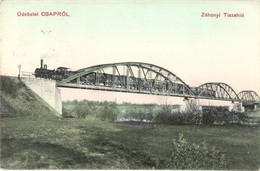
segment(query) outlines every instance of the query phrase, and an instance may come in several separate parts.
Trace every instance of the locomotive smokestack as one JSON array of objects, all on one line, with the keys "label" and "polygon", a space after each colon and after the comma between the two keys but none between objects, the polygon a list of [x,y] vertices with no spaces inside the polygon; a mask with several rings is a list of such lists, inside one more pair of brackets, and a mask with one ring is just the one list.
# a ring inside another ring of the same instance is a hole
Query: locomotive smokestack
[{"label": "locomotive smokestack", "polygon": [[43,67],[43,59],[41,59],[41,70]]}]

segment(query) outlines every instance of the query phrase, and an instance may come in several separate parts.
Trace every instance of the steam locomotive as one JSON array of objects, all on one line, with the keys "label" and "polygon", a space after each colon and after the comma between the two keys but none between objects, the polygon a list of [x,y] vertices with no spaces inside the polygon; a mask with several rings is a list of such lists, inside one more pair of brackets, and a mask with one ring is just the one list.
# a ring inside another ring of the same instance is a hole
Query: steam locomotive
[{"label": "steam locomotive", "polygon": [[36,68],[34,72],[35,77],[38,78],[53,79],[51,80],[62,81],[60,80],[68,78],[71,75],[75,74],[77,72],[73,71],[70,71],[70,69],[65,67],[59,67],[55,70],[56,69],[50,70],[48,69],[46,64],[43,65],[43,59],[41,59],[40,66],[40,68]]}]

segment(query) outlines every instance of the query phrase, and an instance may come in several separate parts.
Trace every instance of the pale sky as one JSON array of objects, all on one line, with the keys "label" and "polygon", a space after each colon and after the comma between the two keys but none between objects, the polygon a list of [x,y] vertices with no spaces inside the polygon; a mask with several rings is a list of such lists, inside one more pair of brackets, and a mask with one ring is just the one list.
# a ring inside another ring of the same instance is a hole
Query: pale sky
[{"label": "pale sky", "polygon": [[[243,90],[253,90],[260,94],[260,1],[199,1],[195,2],[189,1],[97,1],[41,1],[37,0],[31,1],[1,1],[1,18],[0,27],[1,39],[0,74],[18,76],[18,65],[21,64],[23,71],[33,72],[40,64],[40,59],[44,59],[44,63],[48,64],[48,68],[53,69],[63,65],[74,70],[98,64],[131,61],[151,63],[166,68],[178,76],[190,86],[198,86],[207,82],[224,82],[228,84],[238,93]],[[65,11],[71,16],[67,17],[45,17],[40,15],[42,11],[55,12],[61,12]],[[201,17],[201,12],[220,13],[220,18],[210,17]],[[38,12],[40,16],[18,16],[16,12]],[[224,12],[231,13],[244,13],[244,17],[224,17]]]}]

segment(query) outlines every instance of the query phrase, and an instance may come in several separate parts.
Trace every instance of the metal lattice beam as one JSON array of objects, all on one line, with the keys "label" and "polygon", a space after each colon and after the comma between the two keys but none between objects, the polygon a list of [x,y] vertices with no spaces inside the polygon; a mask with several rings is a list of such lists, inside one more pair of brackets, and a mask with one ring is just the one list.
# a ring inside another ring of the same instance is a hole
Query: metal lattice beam
[{"label": "metal lattice beam", "polygon": [[57,83],[57,87],[63,87],[80,88],[100,90],[113,91],[148,94],[163,95],[185,97],[189,97],[207,99],[231,101],[238,101],[258,103],[260,102],[259,96],[253,91],[243,91],[238,94],[228,84],[221,82],[211,82],[203,84],[195,89],[194,93],[189,86],[177,76],[168,70],[164,68],[151,64],[147,63],[133,62],[123,62],[121,63],[114,63],[98,65],[93,66],[85,68],[75,71],[75,74]]},{"label": "metal lattice beam", "polygon": [[[76,71],[77,74],[73,75],[68,78],[61,81],[57,83],[57,86],[62,87],[69,87],[80,88],[93,89],[113,91],[117,91],[139,93],[151,94],[166,95],[174,96],[191,97],[195,97],[195,96],[189,86],[178,77],[174,74],[168,70],[158,66],[152,64],[135,62],[125,62],[123,63],[117,63],[98,65],[85,68]],[[107,70],[112,69],[112,73]],[[119,69],[123,67],[123,71]],[[126,74],[122,72],[126,70]]]},{"label": "metal lattice beam", "polygon": [[237,94],[228,84],[220,82],[209,82],[211,83],[207,83],[200,85],[197,89],[197,97],[200,98],[214,99],[223,100],[236,101],[240,101],[240,99]]},{"label": "metal lattice beam", "polygon": [[260,98],[256,92],[251,90],[244,90],[246,91],[241,91],[238,95],[241,100],[242,101],[246,103],[260,103]]}]

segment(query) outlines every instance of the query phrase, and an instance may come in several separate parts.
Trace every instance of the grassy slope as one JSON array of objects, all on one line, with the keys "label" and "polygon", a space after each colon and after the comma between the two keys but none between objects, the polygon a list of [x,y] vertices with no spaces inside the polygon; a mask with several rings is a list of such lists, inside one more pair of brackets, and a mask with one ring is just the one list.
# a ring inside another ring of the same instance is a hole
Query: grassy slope
[{"label": "grassy slope", "polygon": [[12,110],[12,114],[6,113],[6,109],[1,109],[0,115],[7,117],[31,117],[34,119],[38,118],[39,119],[45,119],[56,118],[59,114],[49,105],[44,101],[36,94],[27,87],[26,87],[24,83],[16,78],[17,77],[12,77],[0,76],[0,88],[1,86],[0,93],[0,97],[1,103],[8,104],[1,107],[6,108],[11,108]]},{"label": "grassy slope", "polygon": [[[24,101],[24,109],[29,108],[30,110],[15,109],[18,107],[12,103],[14,110],[22,112],[17,117],[1,118],[1,156],[0,160],[1,168],[16,169],[32,169],[39,168],[60,169],[64,168],[83,169],[149,169],[156,165],[156,160],[162,159],[168,151],[172,138],[177,138],[179,133],[183,133],[190,143],[199,143],[205,140],[211,145],[215,145],[220,151],[225,153],[228,164],[228,169],[259,169],[260,165],[259,139],[260,127],[232,126],[220,126],[210,127],[188,126],[159,126],[101,122],[92,118],[83,119],[64,119],[56,117],[48,107],[38,106],[41,102],[36,100],[33,95],[30,103],[25,102],[24,95],[19,98],[13,99],[6,94],[1,92],[7,102],[18,102],[18,99]],[[24,86],[20,86],[21,91],[25,91]],[[260,116],[259,111],[254,117]]]}]

